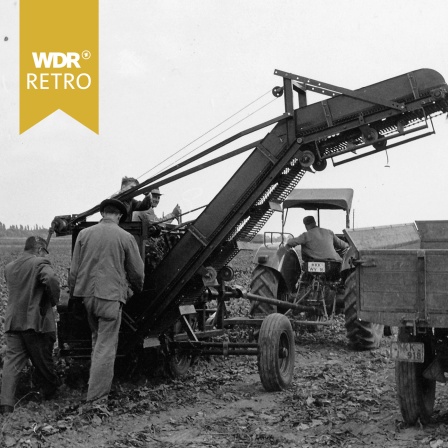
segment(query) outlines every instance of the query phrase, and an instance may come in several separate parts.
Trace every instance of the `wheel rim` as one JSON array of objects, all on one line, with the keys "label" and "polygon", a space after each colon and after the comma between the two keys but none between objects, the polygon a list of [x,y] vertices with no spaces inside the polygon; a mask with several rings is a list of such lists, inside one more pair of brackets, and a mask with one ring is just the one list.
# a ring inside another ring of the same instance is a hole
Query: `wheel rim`
[{"label": "wheel rim", "polygon": [[422,396],[425,408],[428,409],[432,408],[431,404],[433,401],[431,395],[432,389],[434,386],[434,382],[425,378],[423,378],[422,383],[422,392],[423,392]]},{"label": "wheel rim", "polygon": [[289,350],[290,352],[290,343],[287,333],[283,332],[280,337],[279,344],[279,369],[282,375],[288,374],[289,369],[290,361]]},{"label": "wheel rim", "polygon": [[183,367],[190,363],[190,356],[185,353],[179,352],[181,351],[176,350],[173,356],[172,363],[179,367]]}]

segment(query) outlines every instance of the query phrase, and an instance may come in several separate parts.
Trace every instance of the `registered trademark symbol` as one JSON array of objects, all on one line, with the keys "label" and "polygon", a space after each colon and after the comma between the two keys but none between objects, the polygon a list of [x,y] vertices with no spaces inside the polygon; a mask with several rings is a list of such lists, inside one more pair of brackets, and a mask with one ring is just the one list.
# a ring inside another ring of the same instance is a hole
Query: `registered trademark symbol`
[{"label": "registered trademark symbol", "polygon": [[86,50],[85,49],[82,53],[82,58],[85,59],[90,59],[91,55],[90,51]]}]

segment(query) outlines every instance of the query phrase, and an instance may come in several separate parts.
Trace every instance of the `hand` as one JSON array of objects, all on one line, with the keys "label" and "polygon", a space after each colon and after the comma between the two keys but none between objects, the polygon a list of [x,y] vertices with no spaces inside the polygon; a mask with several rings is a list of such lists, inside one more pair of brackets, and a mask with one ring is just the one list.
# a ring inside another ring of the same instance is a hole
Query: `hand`
[{"label": "hand", "polygon": [[177,219],[182,213],[182,211],[179,205],[177,204],[174,208],[172,212],[172,213]]},{"label": "hand", "polygon": [[128,285],[126,295],[126,301],[128,301],[132,296],[133,298],[134,292],[130,285]]},{"label": "hand", "polygon": [[349,246],[342,249],[337,250],[336,252],[343,258],[344,258],[344,257],[347,252],[349,248],[349,247]]}]

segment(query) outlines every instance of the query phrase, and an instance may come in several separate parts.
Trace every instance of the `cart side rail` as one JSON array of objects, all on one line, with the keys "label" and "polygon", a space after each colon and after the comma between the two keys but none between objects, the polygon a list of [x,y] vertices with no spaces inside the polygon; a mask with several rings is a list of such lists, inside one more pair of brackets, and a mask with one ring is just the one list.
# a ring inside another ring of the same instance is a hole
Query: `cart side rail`
[{"label": "cart side rail", "polygon": [[421,248],[426,249],[448,249],[448,220],[437,220],[435,221],[416,221],[416,226],[417,226],[421,241]]},{"label": "cart side rail", "polygon": [[359,318],[366,321],[393,326],[413,325],[448,328],[448,249],[377,249],[359,251],[357,278]]}]

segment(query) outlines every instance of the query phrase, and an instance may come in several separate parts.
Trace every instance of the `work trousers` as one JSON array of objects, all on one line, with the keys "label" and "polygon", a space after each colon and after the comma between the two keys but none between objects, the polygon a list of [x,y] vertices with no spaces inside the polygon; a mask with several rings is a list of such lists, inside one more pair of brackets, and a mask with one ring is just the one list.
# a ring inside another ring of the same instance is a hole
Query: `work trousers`
[{"label": "work trousers", "polygon": [[37,333],[31,329],[23,332],[9,332],[5,333],[6,344],[7,348],[3,368],[0,403],[3,405],[15,406],[15,394],[20,374],[25,366],[29,358],[35,368],[35,373],[37,381],[41,387],[44,398],[48,398],[55,393],[60,383],[54,369],[52,354],[56,336],[54,332],[46,333]]},{"label": "work trousers", "polygon": [[110,391],[114,373],[114,366],[118,342],[119,331],[121,322],[121,302],[102,299],[94,297],[88,297],[83,300],[87,313],[88,321],[92,334],[92,351],[90,373],[87,397],[88,401],[100,399],[106,399]]}]

